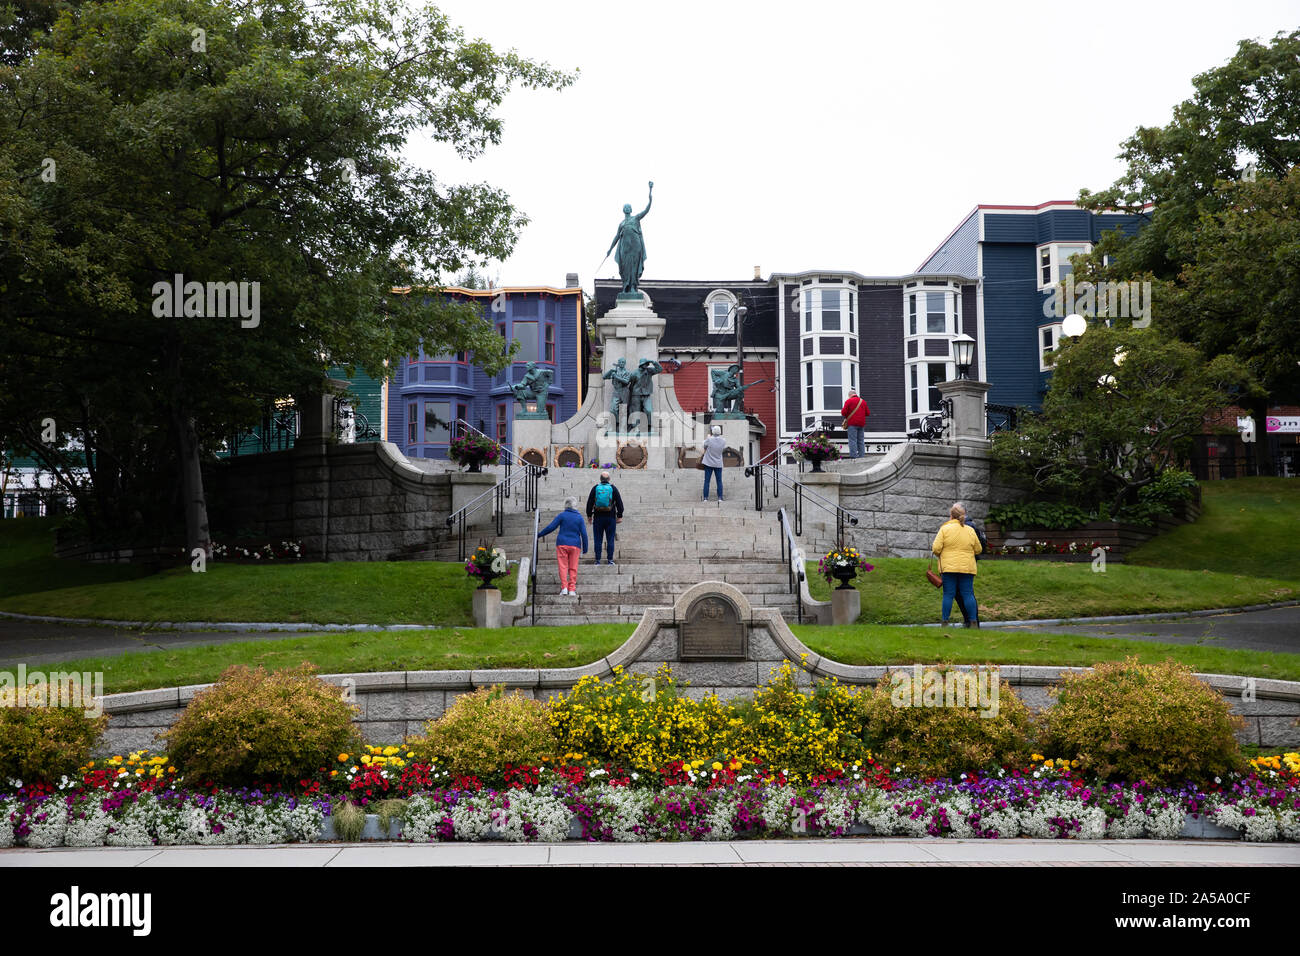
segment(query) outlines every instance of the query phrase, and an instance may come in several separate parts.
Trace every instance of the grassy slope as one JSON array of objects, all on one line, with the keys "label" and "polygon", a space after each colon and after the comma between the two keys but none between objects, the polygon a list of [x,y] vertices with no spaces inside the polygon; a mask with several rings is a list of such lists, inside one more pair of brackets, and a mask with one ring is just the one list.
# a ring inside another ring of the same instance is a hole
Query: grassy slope
[{"label": "grassy slope", "polygon": [[[475,586],[459,563],[421,562],[349,562],[257,565],[210,563],[204,573],[193,573],[188,565],[145,577],[141,568],[115,565],[89,565],[51,558],[52,532],[48,522],[25,519],[0,522],[0,611],[123,620],[256,622],[472,624],[471,594]],[[514,574],[499,581],[505,601],[515,597]]]},{"label": "grassy slope", "polygon": [[[1300,598],[1300,512],[1300,480],[1262,478],[1202,483],[1203,511],[1200,520],[1160,536],[1130,554],[1124,564],[1111,562],[1104,573],[1093,573],[1090,563],[981,560],[975,586],[982,619],[990,621],[1173,611],[1236,606]],[[939,620],[941,594],[924,582],[923,559],[871,559],[877,569],[856,579],[864,607],[858,623],[921,623]],[[809,563],[810,590],[816,598],[829,599],[830,587],[816,573],[816,562]]]},{"label": "grassy slope", "polygon": [[[1206,571],[1175,570],[1110,563],[1104,573],[1093,573],[1090,563],[981,560],[974,586],[982,620],[1017,620],[1185,610],[1245,605],[1300,598],[1300,581],[1282,581]],[[861,593],[862,609],[859,623],[926,623],[940,620],[941,592],[924,581],[925,559],[870,559],[876,570],[858,576],[855,583]],[[809,588],[814,597],[829,601],[831,587],[817,575],[816,562],[808,562]]]},{"label": "grassy slope", "polygon": [[1132,553],[1129,560],[1132,564],[1198,571],[1208,570],[1253,577],[1300,581],[1300,479],[1268,478],[1245,478],[1202,483],[1202,513],[1198,521],[1157,537]]},{"label": "grassy slope", "polygon": [[14,595],[35,593],[73,586],[132,580],[145,576],[147,572],[141,567],[122,564],[85,564],[75,561],[59,560],[53,556],[54,538],[54,523],[51,519],[19,518],[0,521],[0,608],[4,599]]}]

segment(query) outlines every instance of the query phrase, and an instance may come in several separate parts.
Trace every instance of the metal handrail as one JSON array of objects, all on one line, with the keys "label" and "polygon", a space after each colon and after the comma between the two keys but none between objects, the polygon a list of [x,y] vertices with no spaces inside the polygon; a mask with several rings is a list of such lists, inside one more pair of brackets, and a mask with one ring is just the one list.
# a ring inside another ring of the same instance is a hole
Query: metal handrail
[{"label": "metal handrail", "polygon": [[540,508],[535,510],[533,542],[530,569],[528,602],[530,606],[530,623],[535,626],[536,616],[537,573],[539,544]]},{"label": "metal handrail", "polygon": [[525,493],[523,511],[538,511],[538,486],[540,478],[548,473],[547,468],[526,463],[524,469],[516,473],[513,477],[507,476],[491,488],[472,499],[463,507],[447,517],[446,524],[449,529],[457,525],[458,547],[458,560],[464,561],[466,556],[466,535],[467,519],[491,499],[494,503],[497,536],[504,534],[504,505],[512,486],[523,480]]},{"label": "metal handrail", "polygon": [[802,597],[800,585],[807,578],[802,561],[802,551],[796,544],[785,508],[783,507],[778,510],[777,518],[783,532],[781,537],[782,561],[787,563],[790,591],[796,596],[797,622],[802,624]]},{"label": "metal handrail", "polygon": [[834,514],[836,518],[836,537],[838,545],[843,546],[846,522],[856,526],[859,522],[858,516],[849,510],[813,491],[801,482],[782,473],[776,465],[756,465],[745,468],[745,476],[755,478],[755,510],[761,512],[763,508],[763,472],[770,469],[773,486],[773,497],[778,497],[781,481],[788,483],[794,493],[794,535],[802,536],[804,498],[810,499],[812,503],[823,510]]}]

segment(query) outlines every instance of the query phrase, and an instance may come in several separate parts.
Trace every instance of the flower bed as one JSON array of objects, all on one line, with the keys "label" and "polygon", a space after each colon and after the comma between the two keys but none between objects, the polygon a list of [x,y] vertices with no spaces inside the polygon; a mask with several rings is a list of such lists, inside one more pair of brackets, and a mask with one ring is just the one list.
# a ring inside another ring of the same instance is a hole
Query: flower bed
[{"label": "flower bed", "polygon": [[411,842],[502,840],[518,842],[628,842],[832,837],[857,834],[968,839],[1175,839],[1211,823],[1254,841],[1300,841],[1300,754],[1254,759],[1249,773],[1204,786],[1162,787],[1089,783],[1069,761],[1045,760],[988,775],[962,774],[958,780],[922,779],[867,761],[830,769],[799,785],[779,769],[739,775],[735,763],[676,762],[653,779],[571,761],[557,767],[507,767],[505,787],[485,788],[473,777],[450,781],[434,766],[408,762],[409,751],[394,746],[339,756],[345,769],[322,770],[322,779],[303,781],[300,792],[187,789],[170,781],[161,758],[139,753],[86,769],[81,782],[65,778],[55,786],[21,786],[0,795],[0,847],[215,845],[315,842],[333,834],[326,820],[343,802],[326,789],[344,790],[363,801],[384,798],[385,818],[401,819],[401,839]]}]

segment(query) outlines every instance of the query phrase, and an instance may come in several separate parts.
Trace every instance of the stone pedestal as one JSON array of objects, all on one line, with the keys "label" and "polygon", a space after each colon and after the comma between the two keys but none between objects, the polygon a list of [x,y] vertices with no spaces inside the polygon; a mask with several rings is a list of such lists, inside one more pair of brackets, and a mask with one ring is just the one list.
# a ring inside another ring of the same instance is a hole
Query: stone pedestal
[{"label": "stone pedestal", "polygon": [[539,449],[546,457],[545,466],[554,468],[554,464],[550,459],[549,447],[553,444],[552,437],[553,426],[548,418],[534,419],[515,418],[512,435],[515,454],[521,456],[529,449]]},{"label": "stone pedestal", "polygon": [[986,396],[990,387],[988,383],[959,379],[940,383],[936,385],[944,399],[952,401],[952,411],[950,440],[953,444],[984,448],[988,447],[987,435]]},{"label": "stone pedestal", "polygon": [[665,321],[657,316],[645,301],[619,300],[614,308],[596,321],[596,331],[604,346],[602,372],[607,371],[620,359],[625,359],[628,367],[634,370],[642,359],[658,359],[658,343],[666,325]]},{"label": "stone pedestal", "polygon": [[[597,320],[596,331],[603,344],[602,375],[615,367],[621,358],[629,371],[636,371],[642,359],[659,360],[658,344],[666,325],[665,320],[657,317],[644,298],[618,299],[615,307]],[[609,410],[614,394],[613,381],[602,379],[602,389],[598,409],[605,412]],[[665,411],[661,386],[657,375],[651,397],[652,410]],[[620,418],[625,418],[625,406],[620,411]]]},{"label": "stone pedestal", "polygon": [[[451,513],[454,514],[479,496],[490,491],[497,482],[497,476],[488,472],[478,473],[457,473],[450,474],[452,496]],[[480,505],[474,513],[467,517],[466,528],[489,526],[494,514],[494,503],[489,495]],[[456,530],[455,524],[451,530]]]},{"label": "stone pedestal", "polygon": [[501,606],[501,591],[496,588],[480,589],[473,590],[473,611],[476,626],[480,628],[500,628],[502,619]]},{"label": "stone pedestal", "polygon": [[806,471],[801,474],[796,475],[797,479],[821,497],[836,505],[840,505],[840,486],[842,476],[836,472],[828,472],[814,473]]},{"label": "stone pedestal", "polygon": [[832,623],[837,626],[855,624],[861,611],[860,602],[860,593],[856,588],[842,589],[832,589]]},{"label": "stone pedestal", "polygon": [[711,421],[713,425],[719,426],[722,430],[722,436],[725,440],[727,447],[736,449],[741,453],[743,465],[751,465],[749,450],[750,438],[750,427],[747,418],[715,418]]}]

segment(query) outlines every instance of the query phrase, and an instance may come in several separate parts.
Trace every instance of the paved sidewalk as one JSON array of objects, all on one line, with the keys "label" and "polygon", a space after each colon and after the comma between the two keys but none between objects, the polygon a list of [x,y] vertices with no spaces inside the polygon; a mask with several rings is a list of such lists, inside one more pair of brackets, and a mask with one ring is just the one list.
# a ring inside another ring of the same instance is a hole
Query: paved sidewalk
[{"label": "paved sidewalk", "polygon": [[0,867],[179,867],[266,866],[278,867],[459,866],[610,866],[877,865],[946,866],[979,865],[1086,866],[1300,866],[1300,845],[1207,841],[907,840],[857,839],[624,844],[512,844],[458,843],[419,845],[398,843],[117,849],[0,850]]}]

